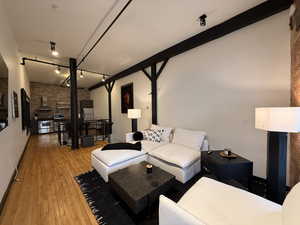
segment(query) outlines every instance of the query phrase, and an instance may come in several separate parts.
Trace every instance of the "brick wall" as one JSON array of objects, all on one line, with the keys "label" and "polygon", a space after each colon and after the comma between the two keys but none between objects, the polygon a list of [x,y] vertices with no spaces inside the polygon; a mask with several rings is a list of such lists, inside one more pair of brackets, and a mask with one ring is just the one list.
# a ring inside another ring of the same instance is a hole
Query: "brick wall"
[{"label": "brick wall", "polygon": [[[30,84],[31,94],[31,115],[33,116],[35,112],[38,112],[39,116],[44,118],[51,117],[55,111],[57,102],[64,102],[70,105],[70,89],[65,87],[61,87],[56,85],[44,84],[35,82],[31,82]],[[46,96],[48,99],[48,106],[52,108],[54,110],[50,112],[39,112],[38,109],[40,108],[41,104],[41,96]],[[78,108],[80,100],[85,100],[90,99],[90,92],[86,89],[78,89]],[[63,110],[58,110],[61,112],[65,115],[66,118],[70,118],[70,109],[65,109]]]},{"label": "brick wall", "polygon": [[[293,17],[293,29],[291,32],[291,106],[300,106],[300,29],[296,32],[295,23],[295,17]],[[300,181],[300,134],[291,134],[291,138],[290,167],[290,183],[293,187],[296,183]],[[299,1],[296,1],[297,9],[300,10],[300,5]]]}]

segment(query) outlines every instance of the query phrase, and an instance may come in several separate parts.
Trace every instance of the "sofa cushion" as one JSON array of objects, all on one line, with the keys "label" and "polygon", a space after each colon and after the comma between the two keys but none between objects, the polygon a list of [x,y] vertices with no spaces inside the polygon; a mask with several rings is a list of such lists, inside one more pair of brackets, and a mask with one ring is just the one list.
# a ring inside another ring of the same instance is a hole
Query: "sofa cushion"
[{"label": "sofa cushion", "polygon": [[101,151],[101,149],[97,149],[92,152],[92,155],[105,164],[110,167],[115,165],[126,161],[140,156],[145,154],[144,152],[132,150],[113,150]]},{"label": "sofa cushion", "polygon": [[300,222],[299,218],[300,200],[300,183],[298,183],[298,184],[294,186],[287,196],[283,204],[283,225],[298,225]]},{"label": "sofa cushion", "polygon": [[232,225],[265,225],[269,224],[276,225],[282,225],[281,218],[281,206],[277,204],[255,195],[248,192],[222,183],[208,178],[201,178],[197,183],[192,186],[180,200],[177,204],[182,208],[183,208],[189,212],[194,216],[200,219],[206,224],[221,225],[227,224]]},{"label": "sofa cushion", "polygon": [[182,168],[185,168],[189,166],[195,162],[195,161],[200,159],[200,152],[188,147],[181,145],[179,145],[170,143],[161,146],[150,152],[149,151],[149,155],[162,160],[176,165]]},{"label": "sofa cushion", "polygon": [[175,144],[179,144],[199,150],[200,150],[203,143],[203,141],[206,135],[206,133],[202,131],[195,131],[177,128],[176,128],[174,133],[173,142]]},{"label": "sofa cushion", "polygon": [[168,143],[160,142],[155,142],[144,140],[142,142],[141,140],[142,146],[142,151],[146,153],[147,153],[151,152],[160,147]]},{"label": "sofa cushion", "polygon": [[153,130],[158,130],[161,134],[161,141],[164,142],[170,142],[171,138],[171,133],[172,135],[173,128],[165,127],[160,126],[152,124],[150,129]]}]

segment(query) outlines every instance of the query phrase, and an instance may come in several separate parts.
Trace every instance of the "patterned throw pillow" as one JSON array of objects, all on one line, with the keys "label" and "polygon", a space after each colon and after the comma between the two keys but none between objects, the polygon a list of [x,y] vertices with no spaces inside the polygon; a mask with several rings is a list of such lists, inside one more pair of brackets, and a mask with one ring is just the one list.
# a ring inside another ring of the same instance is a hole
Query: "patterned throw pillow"
[{"label": "patterned throw pillow", "polygon": [[143,132],[144,140],[152,141],[153,142],[161,142],[161,132],[159,132],[156,130],[146,130],[144,131]]}]

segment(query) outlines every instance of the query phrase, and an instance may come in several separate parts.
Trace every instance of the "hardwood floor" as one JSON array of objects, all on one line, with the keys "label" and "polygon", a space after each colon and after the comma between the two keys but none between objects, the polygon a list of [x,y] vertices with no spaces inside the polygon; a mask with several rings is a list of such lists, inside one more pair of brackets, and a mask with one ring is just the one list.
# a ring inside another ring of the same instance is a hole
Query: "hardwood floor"
[{"label": "hardwood floor", "polygon": [[44,135],[40,136],[32,136],[29,141],[27,149],[20,167],[18,178],[21,181],[13,183],[4,208],[0,216],[0,225],[94,225],[98,225],[86,201],[73,177],[91,169],[90,158],[90,152],[104,143],[99,142],[97,146],[90,148],[86,148],[75,151],[71,151],[69,147],[60,147],[57,143],[57,137],[54,135]]}]

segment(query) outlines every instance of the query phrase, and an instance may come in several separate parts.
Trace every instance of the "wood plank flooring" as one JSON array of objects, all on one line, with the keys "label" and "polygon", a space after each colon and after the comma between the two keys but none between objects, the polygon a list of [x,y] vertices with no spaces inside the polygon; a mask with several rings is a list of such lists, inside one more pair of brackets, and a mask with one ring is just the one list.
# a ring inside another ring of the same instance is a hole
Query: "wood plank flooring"
[{"label": "wood plank flooring", "polygon": [[94,225],[98,225],[86,201],[73,177],[91,169],[90,158],[90,152],[105,143],[100,141],[95,147],[71,151],[69,147],[60,147],[57,143],[57,137],[54,135],[43,135],[39,136],[32,136],[30,139],[20,167],[18,178],[22,181],[13,183],[4,208],[0,216],[0,225]]}]

